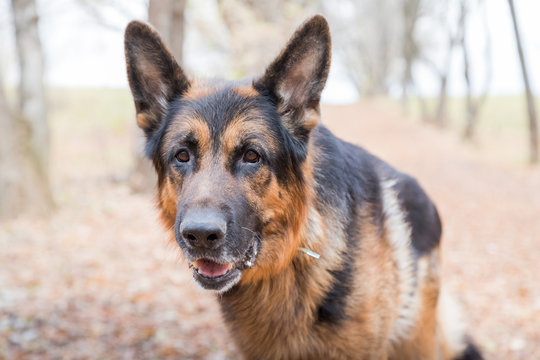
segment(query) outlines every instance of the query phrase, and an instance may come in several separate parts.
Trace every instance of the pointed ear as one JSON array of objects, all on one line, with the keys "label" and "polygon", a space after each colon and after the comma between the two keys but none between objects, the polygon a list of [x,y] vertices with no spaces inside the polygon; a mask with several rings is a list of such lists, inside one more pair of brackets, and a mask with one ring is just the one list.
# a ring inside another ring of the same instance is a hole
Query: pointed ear
[{"label": "pointed ear", "polygon": [[163,117],[167,110],[169,102],[186,91],[189,86],[189,82],[184,73],[156,31],[146,24],[139,21],[133,21],[128,24],[125,33],[125,52],[128,78],[136,109],[138,126],[143,129],[148,139],[158,129]]},{"label": "pointed ear", "polygon": [[276,99],[278,111],[286,128],[293,135],[307,140],[310,130],[317,126],[319,115],[319,102],[321,93],[325,85],[329,70],[331,55],[331,42],[328,24],[323,16],[317,15],[303,23],[289,41],[281,53],[267,69],[263,77],[254,83],[255,88],[263,92],[268,92]]}]

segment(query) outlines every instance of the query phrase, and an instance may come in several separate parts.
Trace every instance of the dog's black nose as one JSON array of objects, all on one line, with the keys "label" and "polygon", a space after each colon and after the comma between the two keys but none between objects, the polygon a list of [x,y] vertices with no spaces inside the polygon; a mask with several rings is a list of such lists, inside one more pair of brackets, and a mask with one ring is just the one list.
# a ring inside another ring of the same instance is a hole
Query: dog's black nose
[{"label": "dog's black nose", "polygon": [[219,211],[211,209],[206,210],[191,210],[186,213],[180,225],[180,232],[184,240],[191,246],[210,249],[218,247],[222,243],[225,236],[227,224],[224,216]]}]

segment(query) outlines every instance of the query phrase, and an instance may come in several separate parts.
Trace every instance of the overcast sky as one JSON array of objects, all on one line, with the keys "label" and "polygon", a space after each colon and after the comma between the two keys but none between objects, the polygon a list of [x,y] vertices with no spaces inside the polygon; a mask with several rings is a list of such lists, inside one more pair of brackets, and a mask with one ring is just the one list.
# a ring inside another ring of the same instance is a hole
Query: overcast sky
[{"label": "overcast sky", "polygon": [[[41,18],[40,29],[46,56],[47,73],[46,80],[49,85],[76,87],[90,86],[97,87],[127,87],[123,52],[122,31],[129,19],[136,18],[144,20],[146,15],[145,1],[139,0],[125,1],[125,9],[110,9],[105,14],[105,22],[112,27],[99,25],[89,11],[74,0],[38,0]],[[486,0],[489,26],[491,32],[493,61],[493,75],[490,94],[520,94],[523,90],[522,81],[507,0]],[[540,0],[515,0],[533,89],[537,95],[540,90]],[[9,0],[0,0],[0,68],[6,81],[13,83],[17,81]],[[324,96],[329,102],[353,100],[354,96],[351,85],[345,81],[339,64],[335,63]],[[201,53],[192,43],[197,40],[190,39],[187,43],[185,63],[198,75],[214,74],[215,64],[208,52]],[[479,18],[473,18],[471,24],[471,55],[476,61],[471,65],[480,74],[483,66],[481,48],[473,45],[479,41],[482,26]],[[435,94],[438,84],[430,72],[426,70],[416,74],[424,94]],[[451,95],[463,95],[463,84],[460,71],[456,71],[449,84]],[[198,0],[196,6],[204,7],[209,20],[217,17],[215,2],[211,0]],[[456,55],[455,64],[456,70],[460,68],[460,62]]]}]

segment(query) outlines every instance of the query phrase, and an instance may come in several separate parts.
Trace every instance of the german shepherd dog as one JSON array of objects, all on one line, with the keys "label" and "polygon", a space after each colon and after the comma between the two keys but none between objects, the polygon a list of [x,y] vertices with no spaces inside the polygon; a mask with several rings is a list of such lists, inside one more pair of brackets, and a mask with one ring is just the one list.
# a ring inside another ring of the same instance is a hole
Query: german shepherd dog
[{"label": "german shepherd dog", "polygon": [[440,292],[439,268],[441,224],[435,207],[413,178],[397,171],[361,148],[338,139],[320,123],[319,99],[329,73],[331,46],[328,24],[322,16],[313,16],[302,25],[261,77],[251,81],[197,80],[187,77],[154,29],[142,22],[132,21],[125,31],[125,50],[129,82],[135,103],[138,125],[146,135],[146,153],[152,160],[158,175],[158,203],[162,220],[180,247],[197,283],[204,288],[216,292],[224,318],[238,348],[246,359],[481,359],[481,354],[467,338],[459,321]]}]

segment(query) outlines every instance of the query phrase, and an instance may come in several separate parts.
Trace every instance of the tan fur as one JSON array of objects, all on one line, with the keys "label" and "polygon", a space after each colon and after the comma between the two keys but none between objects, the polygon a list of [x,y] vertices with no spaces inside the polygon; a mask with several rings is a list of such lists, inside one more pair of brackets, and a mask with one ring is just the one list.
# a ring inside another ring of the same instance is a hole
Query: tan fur
[{"label": "tan fur", "polygon": [[268,148],[271,150],[275,150],[279,145],[275,141],[268,133],[267,129],[261,114],[255,111],[246,114],[244,113],[234,118],[226,129],[220,140],[223,145],[223,150],[225,154],[230,154],[238,146],[242,144],[245,137],[255,133],[262,137],[264,141],[263,147]]},{"label": "tan fur", "polygon": [[260,94],[252,87],[254,86],[241,86],[233,88],[233,91],[239,95],[246,98],[258,96]]},{"label": "tan fur", "polygon": [[290,265],[300,245],[300,240],[298,233],[300,230],[300,223],[305,215],[305,210],[303,196],[301,193],[288,191],[279,187],[275,178],[272,179],[262,198],[249,194],[249,190],[253,187],[252,183],[246,186],[248,197],[256,209],[261,212],[264,220],[268,224],[263,228],[262,235],[265,240],[262,251],[260,253],[257,260],[257,267],[245,271],[242,278],[242,283],[248,283],[268,278],[281,272]]},{"label": "tan fur", "polygon": [[210,95],[218,90],[218,87],[210,85],[208,81],[202,80],[198,80],[192,79],[190,82],[190,86],[187,92],[183,96],[185,99],[194,100],[202,98]]},{"label": "tan fur", "polygon": [[170,143],[176,139],[174,138],[180,134],[184,134],[193,133],[204,153],[207,153],[210,146],[210,133],[207,124],[205,120],[193,114],[190,114],[186,116],[179,116],[173,120],[166,133],[164,139],[163,148],[167,148]]},{"label": "tan fur", "polygon": [[147,114],[141,113],[140,112],[136,114],[136,122],[139,127],[143,129],[149,126],[150,124]]},{"label": "tan fur", "polygon": [[[167,229],[172,229],[174,224],[176,214],[177,206],[177,196],[175,188],[170,179],[166,179],[165,181],[158,190],[157,199],[160,210],[160,217],[162,222]],[[172,232],[173,237],[175,232]]]}]

